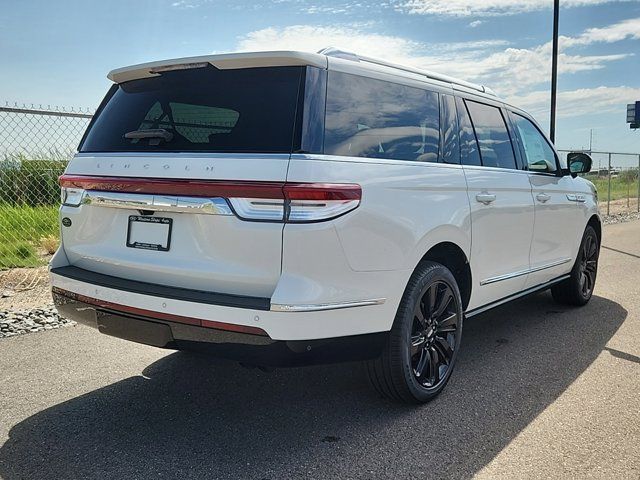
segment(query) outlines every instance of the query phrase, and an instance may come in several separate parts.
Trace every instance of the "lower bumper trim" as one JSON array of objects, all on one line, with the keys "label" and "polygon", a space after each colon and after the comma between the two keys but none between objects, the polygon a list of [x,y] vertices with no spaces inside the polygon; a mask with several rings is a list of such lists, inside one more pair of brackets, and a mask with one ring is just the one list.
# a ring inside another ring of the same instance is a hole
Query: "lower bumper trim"
[{"label": "lower bumper trim", "polygon": [[[168,319],[157,312],[148,312],[137,309],[131,311],[115,310],[113,304],[54,288],[53,293],[54,303],[60,315],[97,329],[104,334],[143,344],[169,349],[197,351],[217,357],[257,366],[278,367],[290,367],[372,359],[380,356],[389,332],[382,332],[322,339],[286,341],[272,339],[265,335],[253,334],[227,328],[207,328],[197,323],[177,321],[186,317]],[[222,324],[228,328],[231,324]]]},{"label": "lower bumper trim", "polygon": [[262,336],[269,336],[265,331],[257,327],[226,323],[209,320],[205,320],[143,309],[127,306],[89,297],[62,289],[54,286],[52,290],[53,293],[63,297],[100,308],[125,314],[159,319],[173,322],[222,330]]}]

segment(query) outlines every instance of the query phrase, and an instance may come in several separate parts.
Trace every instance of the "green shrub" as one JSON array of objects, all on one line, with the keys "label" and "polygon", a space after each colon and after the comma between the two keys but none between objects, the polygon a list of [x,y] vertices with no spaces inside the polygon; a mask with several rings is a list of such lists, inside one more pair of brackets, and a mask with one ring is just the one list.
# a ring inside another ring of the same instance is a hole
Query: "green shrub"
[{"label": "green shrub", "polygon": [[55,205],[59,203],[60,193],[58,178],[64,171],[68,161],[55,157],[39,159],[28,159],[22,155],[6,156],[0,163],[0,202],[16,205],[38,206],[43,205]]}]

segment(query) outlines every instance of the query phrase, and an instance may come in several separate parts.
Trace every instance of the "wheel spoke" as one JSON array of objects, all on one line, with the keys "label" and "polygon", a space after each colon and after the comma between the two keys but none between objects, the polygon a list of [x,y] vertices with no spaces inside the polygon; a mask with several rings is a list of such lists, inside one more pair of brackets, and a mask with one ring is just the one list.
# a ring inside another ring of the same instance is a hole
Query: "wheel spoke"
[{"label": "wheel spoke", "polygon": [[416,377],[421,378],[423,375],[425,368],[426,364],[430,361],[430,356],[427,350],[423,349],[420,350],[421,353],[420,358],[416,366],[415,371]]},{"label": "wheel spoke", "polygon": [[429,380],[432,385],[436,385],[439,380],[439,357],[437,351],[433,347],[428,350],[428,353],[430,358],[429,367]]},{"label": "wheel spoke", "polygon": [[426,338],[422,335],[415,335],[411,337],[411,342],[410,357],[412,358],[423,349],[424,346],[426,342]]},{"label": "wheel spoke", "polygon": [[592,259],[595,255],[597,251],[597,247],[596,243],[594,239],[590,238],[591,242],[590,240],[588,251],[588,254],[587,259]]},{"label": "wheel spoke", "polygon": [[588,292],[588,279],[587,275],[583,272],[580,277],[580,289],[583,295],[586,295]]},{"label": "wheel spoke", "polygon": [[434,345],[438,351],[441,357],[447,365],[449,365],[453,355],[453,351],[451,347],[445,338],[440,337],[436,337]]},{"label": "wheel spoke", "polygon": [[446,286],[439,299],[436,310],[433,314],[433,318],[437,319],[444,314],[444,313],[453,299],[453,294],[450,287]]},{"label": "wheel spoke", "polygon": [[414,310],[414,318],[416,318],[424,330],[425,327],[426,329],[426,320],[423,308],[423,302],[419,301],[416,306]]},{"label": "wheel spoke", "polygon": [[595,273],[597,265],[597,264],[596,260],[589,260],[586,262],[586,266],[585,268],[587,272],[591,272]]},{"label": "wheel spoke", "polygon": [[451,333],[456,332],[457,328],[456,329],[457,321],[457,315],[458,314],[454,313],[444,318],[442,321],[437,323],[436,330],[439,333]]},{"label": "wheel spoke", "polygon": [[438,283],[434,283],[434,284],[430,286],[427,292],[428,302],[428,309],[427,314],[428,316],[432,315],[436,307],[437,298],[438,294]]}]

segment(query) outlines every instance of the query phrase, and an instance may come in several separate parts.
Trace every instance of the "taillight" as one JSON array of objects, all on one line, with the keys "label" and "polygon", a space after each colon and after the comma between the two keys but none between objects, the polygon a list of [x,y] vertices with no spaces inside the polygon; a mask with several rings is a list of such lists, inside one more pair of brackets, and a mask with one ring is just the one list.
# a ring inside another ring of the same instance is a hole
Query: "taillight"
[{"label": "taillight", "polygon": [[285,184],[283,189],[288,208],[286,221],[290,223],[298,223],[328,220],[342,215],[358,207],[360,203],[362,192],[360,186],[355,184],[293,184]]},{"label": "taillight", "polygon": [[81,204],[86,190],[79,188],[61,187],[61,201],[63,205],[76,207]]},{"label": "taillight", "polygon": [[232,197],[228,198],[236,214],[242,219],[264,221],[284,221],[288,223],[297,223],[314,222],[332,219],[344,214],[354,209],[359,205],[361,197],[361,186],[354,184],[286,183],[282,186],[282,199],[268,198],[250,198]]},{"label": "taillight", "polygon": [[172,196],[177,195],[191,197],[223,198],[230,204],[235,214],[243,220],[296,223],[315,222],[333,219],[357,208],[361,202],[362,190],[358,184],[228,181],[206,181],[179,179],[154,179],[123,177],[110,177],[71,175],[64,175],[60,177],[63,204],[76,206],[81,205],[85,190],[105,191],[122,193]]}]

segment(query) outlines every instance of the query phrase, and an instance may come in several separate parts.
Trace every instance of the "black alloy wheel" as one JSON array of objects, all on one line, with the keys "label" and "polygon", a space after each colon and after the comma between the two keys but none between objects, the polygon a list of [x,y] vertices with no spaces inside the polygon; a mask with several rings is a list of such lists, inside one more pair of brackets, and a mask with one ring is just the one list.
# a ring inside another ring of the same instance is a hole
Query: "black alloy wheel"
[{"label": "black alloy wheel", "polygon": [[593,227],[587,225],[578,252],[578,254],[569,278],[553,286],[551,290],[554,300],[560,303],[569,305],[580,306],[585,305],[590,299],[594,291],[597,273],[600,242],[597,234]]},{"label": "black alloy wheel", "polygon": [[415,307],[409,352],[414,377],[419,384],[428,389],[436,387],[447,377],[447,371],[451,365],[456,345],[456,337],[458,333],[458,326],[462,326],[458,319],[458,307],[451,287],[443,281],[437,281],[425,286]]},{"label": "black alloy wheel", "polygon": [[404,293],[385,347],[380,357],[367,363],[367,373],[372,386],[381,394],[391,399],[409,403],[424,403],[434,398],[443,390],[452,373],[460,346],[463,323],[463,313],[461,296],[454,276],[445,266],[434,262],[425,262],[418,266],[409,281]]}]

